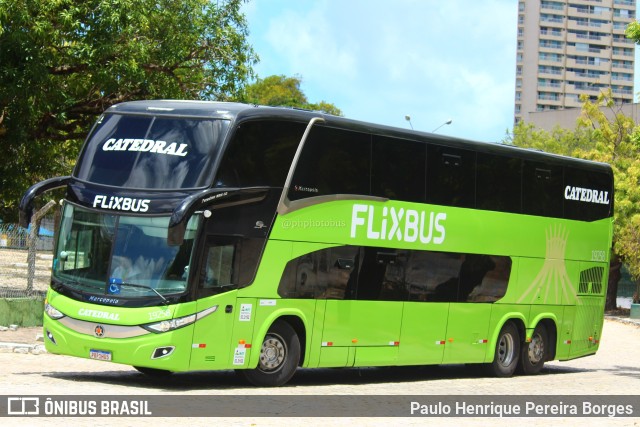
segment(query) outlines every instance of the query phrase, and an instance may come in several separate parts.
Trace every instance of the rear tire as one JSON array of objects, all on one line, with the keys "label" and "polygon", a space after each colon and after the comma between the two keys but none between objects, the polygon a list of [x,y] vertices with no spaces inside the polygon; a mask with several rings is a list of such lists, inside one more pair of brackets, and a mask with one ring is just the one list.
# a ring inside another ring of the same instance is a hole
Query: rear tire
[{"label": "rear tire", "polygon": [[539,323],[534,330],[531,338],[531,342],[522,344],[519,367],[519,371],[526,375],[531,375],[538,374],[542,369],[547,358],[548,340],[548,334],[545,326]]},{"label": "rear tire", "polygon": [[260,356],[257,368],[246,370],[236,371],[250,383],[256,386],[267,387],[274,387],[283,385],[289,381],[295,373],[300,361],[301,351],[299,339],[295,331],[287,322],[278,320],[271,327],[265,337],[260,349]]},{"label": "rear tire", "polygon": [[520,339],[517,327],[511,321],[507,321],[503,326],[499,334],[496,344],[494,359],[492,363],[487,365],[487,369],[490,374],[497,377],[511,377],[515,371],[518,364],[520,353]]}]

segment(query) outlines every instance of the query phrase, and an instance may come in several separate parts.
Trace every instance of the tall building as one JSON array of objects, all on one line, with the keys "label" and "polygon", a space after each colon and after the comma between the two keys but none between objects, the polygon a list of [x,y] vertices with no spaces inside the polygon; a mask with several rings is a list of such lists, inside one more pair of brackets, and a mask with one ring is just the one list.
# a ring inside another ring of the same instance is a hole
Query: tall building
[{"label": "tall building", "polygon": [[624,32],[627,25],[636,18],[636,0],[519,0],[515,102],[515,124],[521,120],[530,121],[529,113],[554,110],[581,106],[580,95],[587,94],[594,99],[603,90],[611,88],[616,104],[632,103],[634,99],[634,42],[625,37]]}]

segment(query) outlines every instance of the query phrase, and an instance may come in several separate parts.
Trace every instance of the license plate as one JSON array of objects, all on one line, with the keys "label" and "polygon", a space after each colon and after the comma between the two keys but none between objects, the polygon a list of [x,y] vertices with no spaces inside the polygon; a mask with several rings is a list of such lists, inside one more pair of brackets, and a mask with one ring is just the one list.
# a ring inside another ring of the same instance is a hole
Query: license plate
[{"label": "license plate", "polygon": [[112,359],[112,353],[109,351],[104,351],[100,350],[90,349],[89,357],[92,359],[104,361],[111,361]]}]

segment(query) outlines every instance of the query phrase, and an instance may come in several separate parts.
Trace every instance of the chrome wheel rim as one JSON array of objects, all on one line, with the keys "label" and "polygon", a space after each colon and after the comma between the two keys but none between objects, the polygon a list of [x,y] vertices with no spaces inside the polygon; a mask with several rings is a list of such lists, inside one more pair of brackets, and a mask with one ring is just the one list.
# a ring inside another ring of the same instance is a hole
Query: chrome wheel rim
[{"label": "chrome wheel rim", "polygon": [[537,364],[542,360],[544,353],[544,343],[540,334],[535,334],[532,339],[528,346],[528,353],[529,361],[533,364]]},{"label": "chrome wheel rim", "polygon": [[498,360],[501,366],[509,366],[512,362],[514,358],[514,341],[513,337],[509,334],[505,334],[500,337],[498,345]]},{"label": "chrome wheel rim", "polygon": [[283,339],[279,335],[273,334],[267,334],[261,348],[260,355],[259,368],[263,371],[273,372],[281,368],[286,358],[287,348]]}]

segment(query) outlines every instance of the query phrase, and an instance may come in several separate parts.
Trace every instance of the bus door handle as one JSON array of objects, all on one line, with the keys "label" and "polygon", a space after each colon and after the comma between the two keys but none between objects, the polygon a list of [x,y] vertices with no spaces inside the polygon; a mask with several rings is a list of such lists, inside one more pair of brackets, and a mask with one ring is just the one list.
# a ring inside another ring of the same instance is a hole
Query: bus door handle
[{"label": "bus door handle", "polygon": [[233,309],[233,306],[231,305],[227,305],[225,308],[225,313],[232,313]]}]

